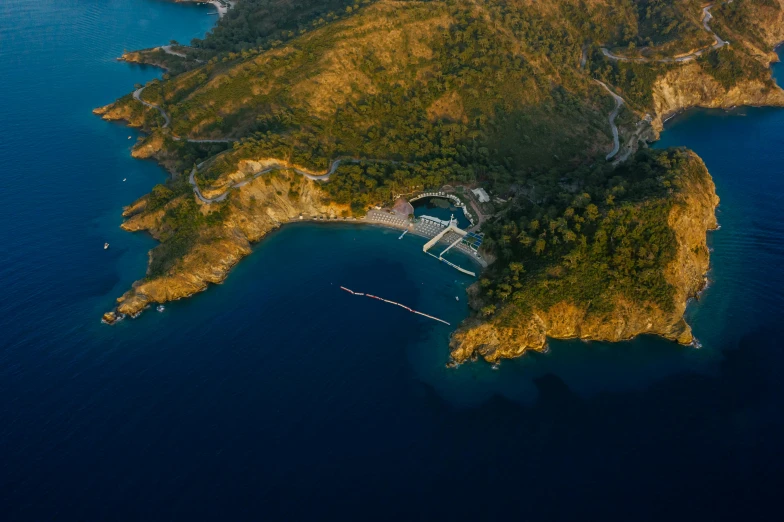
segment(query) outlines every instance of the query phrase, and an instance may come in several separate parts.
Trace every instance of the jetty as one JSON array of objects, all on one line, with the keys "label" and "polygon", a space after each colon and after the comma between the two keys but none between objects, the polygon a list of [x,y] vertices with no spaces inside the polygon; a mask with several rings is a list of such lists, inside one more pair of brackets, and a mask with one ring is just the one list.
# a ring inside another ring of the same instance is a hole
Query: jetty
[{"label": "jetty", "polygon": [[[422,251],[463,273],[476,277],[476,273],[447,260],[443,256],[451,250],[456,249],[471,257],[481,266],[486,267],[488,263],[479,255],[478,250],[483,241],[483,234],[459,229],[453,214],[449,221],[426,215],[420,216],[412,222],[408,217],[404,217],[395,212],[375,209],[369,211],[365,217],[365,222],[402,230],[399,240],[409,232],[422,237],[429,238]],[[440,242],[446,243],[446,247],[437,256],[429,251]]]},{"label": "jetty", "polygon": [[[469,236],[469,232],[461,229],[457,226],[456,221],[453,214],[444,229],[439,232],[423,246],[423,251],[442,262],[443,262],[461,272],[471,276],[476,277],[475,273],[459,266],[443,258],[448,251],[464,242],[466,237]],[[428,251],[443,239],[447,239],[448,246],[437,256]],[[436,219],[442,226],[446,223]]]}]

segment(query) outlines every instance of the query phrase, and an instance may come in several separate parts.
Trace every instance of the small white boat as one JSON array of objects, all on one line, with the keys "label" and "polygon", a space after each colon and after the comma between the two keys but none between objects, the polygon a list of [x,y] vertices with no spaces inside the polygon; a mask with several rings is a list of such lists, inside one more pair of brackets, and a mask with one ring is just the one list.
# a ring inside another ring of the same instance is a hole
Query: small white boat
[{"label": "small white boat", "polygon": [[158,312],[163,312],[165,309],[166,308],[162,305],[158,305],[156,308]]},{"label": "small white boat", "polygon": [[108,249],[109,248],[109,244],[107,241],[104,245],[104,250]]},{"label": "small white boat", "polygon": [[124,182],[128,179],[126,178],[124,178],[123,181]]},{"label": "small white boat", "polygon": [[129,135],[127,139],[129,140],[132,139],[131,135],[130,137]]},{"label": "small white boat", "polygon": [[459,301],[459,297],[457,296],[455,296],[456,301]]}]

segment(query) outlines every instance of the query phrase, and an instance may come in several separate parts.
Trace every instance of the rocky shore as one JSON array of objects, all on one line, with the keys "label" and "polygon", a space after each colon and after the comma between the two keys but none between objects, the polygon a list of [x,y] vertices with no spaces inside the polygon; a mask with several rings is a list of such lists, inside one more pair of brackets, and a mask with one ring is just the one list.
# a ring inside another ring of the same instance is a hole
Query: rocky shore
[{"label": "rocky shore", "polygon": [[[547,338],[618,342],[644,334],[657,335],[685,345],[693,342],[693,335],[683,316],[688,300],[696,296],[706,283],[705,275],[709,267],[709,252],[706,242],[706,233],[717,228],[715,209],[719,201],[713,182],[702,160],[691,152],[692,175],[680,178],[668,219],[668,224],[675,233],[677,244],[676,254],[665,270],[665,279],[675,289],[671,311],[666,311],[652,303],[641,302],[632,295],[617,294],[613,300],[613,309],[609,312],[596,313],[588,306],[567,301],[560,302],[546,309],[535,308],[522,315],[513,305],[509,305],[488,321],[477,317],[468,320],[453,335],[450,343],[451,355],[454,362],[459,363],[478,357],[494,363],[503,358],[519,357],[528,350],[545,351]],[[473,308],[479,309],[482,303],[477,301],[478,288],[475,284],[470,290]]]},{"label": "rocky shore", "polygon": [[652,125],[657,133],[663,129],[663,122],[672,115],[694,107],[727,109],[739,106],[784,106],[784,91],[780,88],[758,80],[741,81],[729,89],[724,88],[718,81],[706,74],[694,63],[671,70],[656,81],[653,88],[653,96],[655,112]]}]

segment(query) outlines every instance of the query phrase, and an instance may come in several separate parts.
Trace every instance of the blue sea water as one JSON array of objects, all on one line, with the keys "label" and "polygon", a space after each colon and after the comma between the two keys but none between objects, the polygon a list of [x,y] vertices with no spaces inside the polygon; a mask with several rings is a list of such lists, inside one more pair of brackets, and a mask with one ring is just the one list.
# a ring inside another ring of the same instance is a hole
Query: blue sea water
[{"label": "blue sea water", "polygon": [[119,230],[121,208],[166,178],[159,166],[129,158],[136,131],[100,120],[90,112],[162,72],[114,61],[124,51],[202,35],[215,23],[210,8],[152,0],[13,0],[0,4],[0,253],[0,520],[100,520],[501,519],[756,519],[778,510],[784,455],[782,316],[784,309],[784,217],[784,110],[692,111],[672,121],[657,146],[686,145],[704,157],[721,196],[720,231],[709,234],[713,252],[710,289],[687,312],[703,347],[697,351],[648,337],[621,344],[551,342],[551,352],[505,362],[496,371],[481,362],[447,370],[449,327],[388,305],[339,291],[339,285],[389,298],[456,324],[466,316],[466,277],[421,254],[421,239],[386,230],[348,225],[292,224],[266,238],[224,283],[196,296],[110,327],[100,324],[99,317],[144,272],[152,238]]}]

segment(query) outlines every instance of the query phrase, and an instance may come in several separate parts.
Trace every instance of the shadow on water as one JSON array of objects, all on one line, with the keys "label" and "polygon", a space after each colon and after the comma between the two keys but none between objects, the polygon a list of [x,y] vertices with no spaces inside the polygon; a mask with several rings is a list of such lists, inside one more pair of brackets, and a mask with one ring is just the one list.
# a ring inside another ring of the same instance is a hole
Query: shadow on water
[{"label": "shadow on water", "polygon": [[[621,394],[602,392],[587,398],[573,389],[560,375],[546,372],[532,381],[540,399],[528,407],[498,396],[479,407],[455,410],[439,419],[436,437],[468,453],[477,440],[494,447],[483,450],[496,472],[482,475],[482,490],[493,492],[492,501],[475,510],[471,505],[445,509],[456,514],[492,519],[509,513],[511,501],[521,491],[538,501],[526,504],[523,511],[534,520],[547,516],[565,520],[573,516],[577,504],[582,517],[639,520],[660,520],[664,517],[726,519],[761,516],[778,501],[782,452],[779,442],[784,434],[784,420],[781,416],[782,388],[778,377],[784,369],[780,354],[770,352],[771,339],[781,338],[783,331],[768,329],[746,334],[737,344],[725,347],[725,356],[714,375],[684,374],[665,376],[641,390]],[[462,477],[477,471],[468,460],[459,472],[451,468],[448,472]],[[483,434],[492,426],[492,431],[504,434],[489,442]],[[438,392],[431,392],[429,402],[438,404]]]}]

